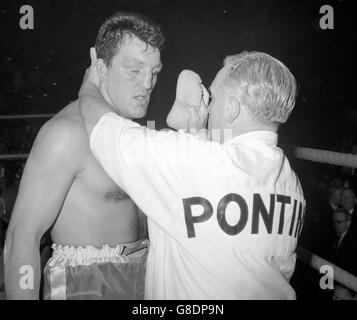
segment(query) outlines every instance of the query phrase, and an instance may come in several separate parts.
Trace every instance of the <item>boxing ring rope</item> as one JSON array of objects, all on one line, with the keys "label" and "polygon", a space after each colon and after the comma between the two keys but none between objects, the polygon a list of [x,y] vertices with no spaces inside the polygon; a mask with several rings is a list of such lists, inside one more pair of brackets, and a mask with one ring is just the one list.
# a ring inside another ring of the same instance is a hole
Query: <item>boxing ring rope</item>
[{"label": "boxing ring rope", "polygon": [[[298,159],[328,164],[348,167],[357,168],[357,155],[310,148],[282,145],[279,147],[283,148],[287,155],[289,154]],[[357,292],[357,277],[349,273],[330,262],[318,256],[299,246],[297,248],[297,255],[299,259],[319,272],[322,266],[331,266],[334,272],[334,278],[333,280],[354,291]],[[0,116],[0,120],[45,118],[49,118],[53,116],[53,114],[39,114],[35,115],[12,115]],[[0,160],[7,160],[26,159],[29,154],[5,154],[0,156]]]},{"label": "boxing ring rope", "polygon": [[285,150],[287,154],[290,154],[299,159],[328,164],[349,167],[353,168],[357,168],[357,155],[337,152],[330,151],[326,150],[307,148],[303,147],[280,146]]},{"label": "boxing ring rope", "polygon": [[[54,114],[27,114],[25,115],[0,115],[0,120],[9,120],[28,119],[37,119],[50,118],[54,116]],[[5,154],[1,155],[0,153],[0,161],[3,160],[9,160],[26,159],[28,156],[28,154]]]},{"label": "boxing ring rope", "polygon": [[[357,168],[357,155],[344,153],[335,152],[326,150],[316,149],[301,147],[297,147],[282,145],[284,146],[280,146],[285,150],[287,154],[290,154],[296,158],[310,161],[341,166],[344,166],[353,168]],[[17,155],[15,154],[13,155],[0,155],[0,160],[13,159],[17,156],[22,159],[22,158],[26,158],[27,154],[21,154]],[[35,116],[39,119],[39,114]],[[27,117],[35,117],[31,115]],[[43,115],[47,117],[50,115]],[[0,115],[0,121],[2,118]],[[9,115],[4,117],[10,117]]]},{"label": "boxing ring rope", "polygon": [[53,116],[55,114],[31,114],[27,115],[0,115],[0,120],[10,120],[23,119],[27,119],[44,118],[49,118]]},{"label": "boxing ring rope", "polygon": [[28,154],[3,154],[5,155],[0,155],[0,161],[3,160],[9,160],[26,159],[28,156]]}]

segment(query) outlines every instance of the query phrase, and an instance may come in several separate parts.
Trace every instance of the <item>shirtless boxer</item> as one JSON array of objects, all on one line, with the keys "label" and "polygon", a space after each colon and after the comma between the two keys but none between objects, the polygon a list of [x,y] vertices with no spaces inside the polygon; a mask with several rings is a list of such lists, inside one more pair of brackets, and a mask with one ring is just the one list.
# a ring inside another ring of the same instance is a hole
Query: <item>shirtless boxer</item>
[{"label": "shirtless boxer", "polygon": [[[140,241],[140,220],[136,204],[106,174],[90,152],[87,135],[80,117],[78,100],[64,108],[42,127],[35,141],[24,170],[20,187],[6,239],[5,268],[5,286],[8,299],[38,299],[41,274],[39,249],[41,236],[50,228],[54,252],[45,269],[44,299],[143,299],[143,293],[147,250],[147,241]],[[117,13],[106,21],[100,28],[96,42],[96,49],[98,53],[97,70],[100,77],[100,93],[118,114],[127,118],[141,118],[145,116],[152,91],[156,83],[157,75],[161,69],[160,52],[164,38],[159,26],[140,15],[128,13]],[[27,265],[34,269],[34,288],[21,288],[21,267]]]}]

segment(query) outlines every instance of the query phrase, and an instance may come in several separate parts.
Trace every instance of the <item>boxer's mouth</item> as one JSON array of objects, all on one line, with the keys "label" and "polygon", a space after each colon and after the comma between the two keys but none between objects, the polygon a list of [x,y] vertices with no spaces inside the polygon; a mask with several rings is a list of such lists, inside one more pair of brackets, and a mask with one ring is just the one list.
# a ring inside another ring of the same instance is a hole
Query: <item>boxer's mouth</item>
[{"label": "boxer's mouth", "polygon": [[148,98],[148,96],[146,95],[138,95],[134,97],[139,103],[143,104],[147,102]]}]

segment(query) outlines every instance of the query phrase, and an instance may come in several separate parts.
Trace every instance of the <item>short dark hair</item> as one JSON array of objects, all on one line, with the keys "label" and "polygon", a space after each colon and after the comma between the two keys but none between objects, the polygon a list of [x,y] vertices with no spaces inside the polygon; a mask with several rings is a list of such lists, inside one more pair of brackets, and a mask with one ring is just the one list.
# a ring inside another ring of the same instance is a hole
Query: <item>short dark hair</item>
[{"label": "short dark hair", "polygon": [[161,28],[159,25],[140,13],[118,12],[106,20],[100,27],[96,41],[95,46],[98,58],[103,59],[107,66],[110,66],[113,58],[118,52],[121,44],[127,36],[131,37],[135,36],[147,44],[159,50],[162,50],[165,37]]},{"label": "short dark hair", "polygon": [[328,189],[328,199],[332,199],[330,198],[336,193],[334,192],[340,191],[340,192],[342,191],[342,187],[332,186],[331,185]]}]

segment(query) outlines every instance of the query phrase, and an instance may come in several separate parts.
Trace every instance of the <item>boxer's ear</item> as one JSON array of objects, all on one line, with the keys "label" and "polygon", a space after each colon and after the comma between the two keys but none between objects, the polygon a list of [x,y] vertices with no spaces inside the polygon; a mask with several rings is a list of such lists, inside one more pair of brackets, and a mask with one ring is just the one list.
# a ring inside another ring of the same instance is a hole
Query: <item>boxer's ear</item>
[{"label": "boxer's ear", "polygon": [[228,104],[227,104],[225,109],[226,117],[227,122],[231,123],[239,116],[241,109],[241,105],[239,100],[236,96],[232,95],[231,95],[228,100]]},{"label": "boxer's ear", "polygon": [[101,83],[105,83],[107,79],[108,68],[104,60],[102,59],[97,59],[96,64],[97,72]]}]

